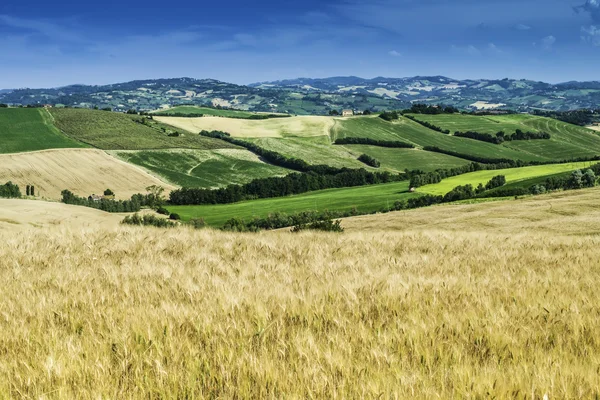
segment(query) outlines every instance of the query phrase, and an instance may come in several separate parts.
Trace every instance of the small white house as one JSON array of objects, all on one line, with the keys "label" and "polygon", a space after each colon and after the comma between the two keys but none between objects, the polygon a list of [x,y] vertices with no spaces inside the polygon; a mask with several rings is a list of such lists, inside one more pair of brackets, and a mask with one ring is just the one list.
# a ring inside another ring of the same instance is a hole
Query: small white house
[{"label": "small white house", "polygon": [[347,109],[342,111],[342,116],[345,117],[353,116],[354,114],[353,110],[349,110]]}]

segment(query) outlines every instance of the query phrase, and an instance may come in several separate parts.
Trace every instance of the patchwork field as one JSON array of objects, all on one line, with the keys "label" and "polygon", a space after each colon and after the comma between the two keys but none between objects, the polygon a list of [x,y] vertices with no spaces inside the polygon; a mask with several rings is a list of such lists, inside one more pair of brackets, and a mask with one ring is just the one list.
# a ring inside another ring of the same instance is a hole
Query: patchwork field
[{"label": "patchwork field", "polygon": [[500,131],[504,131],[506,135],[512,134],[518,129],[525,131],[538,131],[524,124],[524,118],[520,115],[486,116],[480,116],[460,114],[441,114],[437,115],[417,114],[410,114],[418,120],[428,122],[441,128],[450,130],[452,134],[457,131],[465,132],[466,131],[476,131],[482,133],[495,134]]},{"label": "patchwork field", "polygon": [[213,149],[236,147],[224,142],[194,134],[188,134],[178,137],[169,137],[167,132],[161,132],[161,124],[156,124],[151,127],[134,121],[140,121],[143,117],[112,112],[82,109],[63,109],[53,108],[51,112],[57,127],[70,137],[100,149],[109,150],[138,150],[178,148]]},{"label": "patchwork field", "polygon": [[598,189],[549,195],[534,199],[475,205],[445,206],[344,220],[345,234],[267,232],[259,234],[234,234],[206,230],[96,227],[69,229],[63,226],[19,232],[0,230],[0,279],[4,284],[1,298],[0,340],[4,356],[0,376],[0,393],[17,398],[91,398],[174,397],[205,398],[525,398],[594,398],[600,385],[597,367],[600,292],[595,284],[600,273]]},{"label": "patchwork field", "polygon": [[45,109],[21,108],[0,108],[0,153],[13,153],[58,148],[78,148],[87,147],[85,144],[71,139],[63,134],[52,125],[50,116]]},{"label": "patchwork field", "polygon": [[213,131],[211,130],[223,131],[228,133],[235,137],[246,138],[259,138],[272,137],[276,138],[285,137],[298,137],[329,136],[331,128],[334,126],[336,119],[330,117],[312,116],[296,116],[298,117],[280,118],[261,120],[255,120],[233,119],[214,117],[193,118],[173,117],[155,117],[155,120],[168,125],[194,133],[197,133],[203,130]]},{"label": "patchwork field", "polygon": [[534,166],[518,168],[498,170],[479,171],[448,178],[437,184],[426,185],[417,189],[418,192],[439,195],[443,195],[447,193],[457,186],[471,184],[475,188],[481,182],[484,186],[492,177],[500,175],[504,175],[508,184],[533,178],[545,177],[565,172],[588,168],[598,162],[580,162],[578,163],[554,164],[538,166]]},{"label": "patchwork field", "polygon": [[186,187],[199,187],[210,188],[226,186],[230,184],[243,184],[257,178],[262,178],[285,175],[291,171],[268,164],[260,160],[258,156],[244,149],[220,149],[216,150],[163,150],[141,151],[114,151],[116,156],[128,162],[144,168],[174,184]]},{"label": "patchwork field", "polygon": [[394,183],[359,187],[323,190],[287,197],[255,200],[231,204],[188,206],[167,206],[168,210],[178,214],[185,220],[196,218],[203,218],[208,225],[221,228],[230,218],[237,217],[248,221],[256,217],[266,217],[270,214],[277,212],[283,212],[287,214],[293,214],[305,211],[324,211],[328,210],[349,211],[355,208],[365,212],[374,212],[386,207],[392,207],[395,201],[420,196],[420,194],[409,192],[408,182]]},{"label": "patchwork field", "polygon": [[110,156],[103,151],[92,149],[68,149],[66,150],[50,150],[37,152],[0,155],[0,182],[3,184],[8,181],[18,184],[24,194],[26,185],[34,185],[36,190],[36,196],[48,199],[60,199],[62,190],[67,189],[80,196],[88,196],[92,194],[101,194],[106,188],[114,191],[118,199],[126,199],[137,193],[146,193],[145,188],[152,185],[160,185],[169,191],[175,187],[168,184],[151,175],[139,168]]}]

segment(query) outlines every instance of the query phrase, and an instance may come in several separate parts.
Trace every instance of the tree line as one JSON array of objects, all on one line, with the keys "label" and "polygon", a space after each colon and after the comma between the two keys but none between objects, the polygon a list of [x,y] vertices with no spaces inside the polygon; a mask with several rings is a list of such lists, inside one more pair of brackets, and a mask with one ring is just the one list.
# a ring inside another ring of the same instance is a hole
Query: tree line
[{"label": "tree line", "polygon": [[545,132],[529,132],[531,131],[524,132],[518,128],[513,135],[505,135],[504,131],[499,131],[494,135],[472,131],[462,132],[458,131],[454,133],[454,136],[466,138],[497,144],[501,144],[506,141],[550,139],[551,135]]},{"label": "tree line", "polygon": [[335,140],[334,144],[339,145],[354,145],[352,144],[369,145],[390,148],[415,148],[415,145],[400,141],[393,141],[377,140],[368,138],[352,137],[347,137],[345,138],[340,138]]},{"label": "tree line", "polygon": [[3,185],[0,185],[0,197],[7,198],[18,198],[22,197],[19,186],[9,181]]},{"label": "tree line", "polygon": [[539,116],[547,117],[559,120],[568,123],[581,126],[586,126],[598,121],[600,118],[600,109],[593,110],[587,109],[580,109],[582,110],[564,111],[548,111],[534,110],[532,114]]},{"label": "tree line", "polygon": [[460,113],[459,109],[453,106],[446,106],[442,104],[435,106],[430,105],[426,104],[413,104],[410,109],[406,109],[401,112],[404,114],[408,113],[419,114],[427,114],[432,115],[445,114],[449,114]]},{"label": "tree line", "polygon": [[426,121],[422,121],[415,118],[414,116],[406,114],[405,117],[429,129],[445,134],[450,134],[450,130],[446,129],[442,129],[442,128]]}]

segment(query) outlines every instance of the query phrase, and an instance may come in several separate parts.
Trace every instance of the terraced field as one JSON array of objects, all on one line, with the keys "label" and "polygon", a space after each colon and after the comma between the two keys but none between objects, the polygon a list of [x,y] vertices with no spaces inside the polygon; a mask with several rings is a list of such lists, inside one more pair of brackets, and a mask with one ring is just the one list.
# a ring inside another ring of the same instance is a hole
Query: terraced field
[{"label": "terraced field", "polygon": [[258,138],[273,137],[277,138],[286,137],[302,137],[329,136],[331,128],[334,126],[336,119],[330,117],[312,116],[297,116],[299,117],[280,118],[261,120],[251,120],[213,117],[194,118],[172,117],[155,117],[156,121],[193,133],[197,133],[203,130],[213,131],[211,130],[223,131],[228,133],[235,137],[246,138]]},{"label": "terraced field", "polygon": [[417,189],[418,192],[437,195],[443,195],[447,193],[457,186],[470,184],[476,187],[479,183],[486,184],[492,177],[500,175],[504,175],[508,184],[533,178],[543,177],[543,178],[560,173],[565,172],[588,168],[595,163],[591,162],[580,162],[578,163],[554,164],[538,166],[534,166],[518,168],[498,170],[480,171],[461,175],[445,179],[440,183],[423,186]]},{"label": "terraced field", "polygon": [[300,195],[279,198],[255,200],[231,204],[191,206],[168,206],[169,211],[177,213],[185,220],[193,218],[203,218],[207,224],[218,227],[222,226],[225,222],[233,217],[249,220],[255,217],[266,217],[273,212],[284,212],[290,214],[311,210],[322,211],[329,210],[348,211],[354,208],[364,212],[374,212],[386,207],[392,206],[396,200],[406,199],[419,196],[421,194],[408,192],[408,182],[397,182],[397,183],[338,189],[332,189],[312,192]]},{"label": "terraced field", "polygon": [[114,151],[115,155],[124,160],[144,168],[172,183],[180,186],[210,188],[226,186],[230,184],[243,184],[257,178],[285,175],[291,171],[265,163],[252,153],[243,149],[194,150],[186,149],[175,150],[123,151]]},{"label": "terraced field", "polygon": [[86,145],[63,135],[58,129],[52,125],[51,117],[45,109],[17,108],[0,108],[0,153],[14,153],[59,148],[80,148],[87,147]]},{"label": "terraced field", "polygon": [[88,144],[94,147],[106,150],[136,150],[182,148],[206,149],[236,148],[224,142],[190,133],[179,137],[169,137],[167,132],[162,132],[160,123],[152,127],[135,122],[143,117],[103,111],[82,109],[63,109],[55,108],[50,111],[57,127],[70,137],[77,140]]}]

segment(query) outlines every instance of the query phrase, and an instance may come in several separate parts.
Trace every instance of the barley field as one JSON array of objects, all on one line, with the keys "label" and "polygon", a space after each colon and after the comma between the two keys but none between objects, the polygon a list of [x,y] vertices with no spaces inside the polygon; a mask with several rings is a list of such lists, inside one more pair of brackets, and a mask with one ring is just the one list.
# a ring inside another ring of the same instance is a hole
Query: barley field
[{"label": "barley field", "polygon": [[[490,398],[549,399],[590,398],[600,395],[600,290],[600,236],[593,229],[595,218],[589,218],[585,230],[560,232],[560,223],[568,220],[566,197],[576,197],[571,214],[597,213],[595,190],[541,197],[538,210],[527,200],[508,202],[503,214],[492,209],[485,217],[480,214],[487,204],[432,207],[419,212],[431,225],[418,231],[417,211],[384,215],[388,224],[369,225],[369,216],[345,220],[344,225],[369,228],[362,231],[350,229],[345,234],[269,232],[257,234],[236,234],[208,230],[50,226],[20,231],[0,230],[0,278],[3,284],[0,300],[0,398],[72,399],[127,398],[299,398]],[[436,226],[434,220],[451,206],[455,217],[479,212],[478,225],[454,230],[452,220]],[[530,224],[541,209],[545,224],[557,225],[551,234]],[[530,207],[511,219],[505,216],[507,208],[518,209]],[[556,202],[556,213],[546,211]],[[497,228],[511,225],[509,233]]]}]

